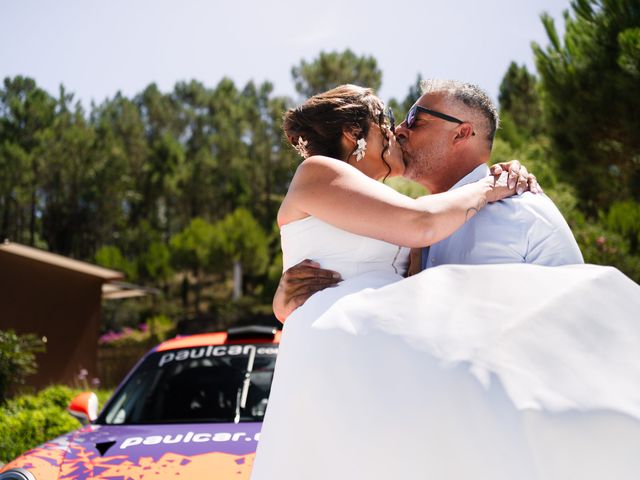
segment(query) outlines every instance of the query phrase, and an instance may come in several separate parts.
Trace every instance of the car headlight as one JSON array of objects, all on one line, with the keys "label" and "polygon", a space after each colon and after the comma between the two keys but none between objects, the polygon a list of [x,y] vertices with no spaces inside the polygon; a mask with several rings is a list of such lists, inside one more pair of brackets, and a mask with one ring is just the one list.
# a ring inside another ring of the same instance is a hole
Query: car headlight
[{"label": "car headlight", "polygon": [[36,477],[31,473],[26,470],[19,468],[16,468],[0,473],[0,480],[36,480]]}]

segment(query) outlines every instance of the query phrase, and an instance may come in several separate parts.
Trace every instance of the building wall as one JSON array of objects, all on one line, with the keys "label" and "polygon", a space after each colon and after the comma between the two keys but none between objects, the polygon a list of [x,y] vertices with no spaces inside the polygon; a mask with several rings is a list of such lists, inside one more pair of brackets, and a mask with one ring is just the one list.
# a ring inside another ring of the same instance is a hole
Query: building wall
[{"label": "building wall", "polygon": [[102,279],[0,251],[0,330],[14,329],[17,333],[33,333],[47,338],[46,353],[38,354],[38,373],[27,378],[27,383],[39,388],[54,383],[77,385],[77,376],[81,368],[87,369],[89,378],[96,376],[97,342],[99,327]]}]

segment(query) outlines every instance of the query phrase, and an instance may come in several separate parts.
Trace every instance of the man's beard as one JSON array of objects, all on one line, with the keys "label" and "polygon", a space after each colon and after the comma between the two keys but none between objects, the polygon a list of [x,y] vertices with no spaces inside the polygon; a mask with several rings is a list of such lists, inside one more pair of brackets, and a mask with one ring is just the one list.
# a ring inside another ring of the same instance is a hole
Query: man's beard
[{"label": "man's beard", "polygon": [[405,171],[403,176],[419,183],[424,183],[429,177],[438,163],[437,158],[444,158],[444,149],[439,145],[423,148],[412,153],[408,153],[401,145],[403,156],[403,161],[405,165]]},{"label": "man's beard", "polygon": [[412,153],[407,152],[403,147],[402,149],[402,159],[405,167],[404,172],[404,176],[410,179],[418,182],[426,177],[428,177],[431,170],[431,157],[432,159],[431,151],[426,149],[419,150]]}]

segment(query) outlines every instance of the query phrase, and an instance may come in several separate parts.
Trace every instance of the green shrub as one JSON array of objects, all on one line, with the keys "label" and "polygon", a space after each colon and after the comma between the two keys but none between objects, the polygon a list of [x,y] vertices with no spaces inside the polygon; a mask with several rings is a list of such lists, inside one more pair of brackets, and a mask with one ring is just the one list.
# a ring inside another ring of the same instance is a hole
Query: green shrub
[{"label": "green shrub", "polygon": [[640,253],[640,203],[630,200],[613,203],[606,215],[601,214],[602,219],[606,227],[620,234],[628,241],[629,245],[630,253],[635,254]]},{"label": "green shrub", "polygon": [[[79,422],[66,411],[68,405],[72,398],[82,391],[64,386],[51,386],[33,395],[24,395],[18,396],[6,402],[4,406],[0,407],[0,462],[8,462],[22,453],[42,443],[75,429],[80,426]],[[102,390],[94,392],[98,395],[100,407],[104,404],[111,394],[111,391]]]},{"label": "green shrub", "polygon": [[586,263],[614,266],[624,273],[636,282],[640,282],[640,255],[635,255],[630,252],[629,242],[620,234],[614,231],[607,229],[603,224],[596,221],[585,222],[573,228],[574,234],[583,254]]},{"label": "green shrub", "polygon": [[37,368],[35,358],[35,354],[45,350],[43,341],[35,335],[31,334],[21,335],[16,334],[14,330],[0,331],[0,405],[4,404],[12,388],[23,383],[26,376],[36,372]]}]

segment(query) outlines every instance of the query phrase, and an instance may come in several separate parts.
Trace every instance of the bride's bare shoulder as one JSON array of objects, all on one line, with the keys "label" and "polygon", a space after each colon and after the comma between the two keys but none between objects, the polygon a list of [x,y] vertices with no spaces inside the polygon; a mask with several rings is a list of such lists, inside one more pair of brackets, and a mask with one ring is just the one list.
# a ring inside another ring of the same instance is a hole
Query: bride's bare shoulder
[{"label": "bride's bare shoulder", "polygon": [[298,166],[294,177],[294,181],[302,181],[334,177],[338,175],[351,175],[359,173],[358,170],[347,163],[341,160],[325,156],[316,155],[307,158]]},{"label": "bride's bare shoulder", "polygon": [[321,193],[326,193],[324,186],[331,185],[336,178],[345,175],[345,169],[357,170],[344,162],[330,157],[317,155],[306,158],[297,168],[284,199],[280,207],[277,217],[278,224],[281,226],[292,221],[300,219],[309,215],[302,206],[308,196],[316,196]]},{"label": "bride's bare shoulder", "polygon": [[347,166],[351,168],[346,162],[331,157],[318,155],[314,155],[307,158],[298,166],[297,170],[324,169],[335,169]]}]

